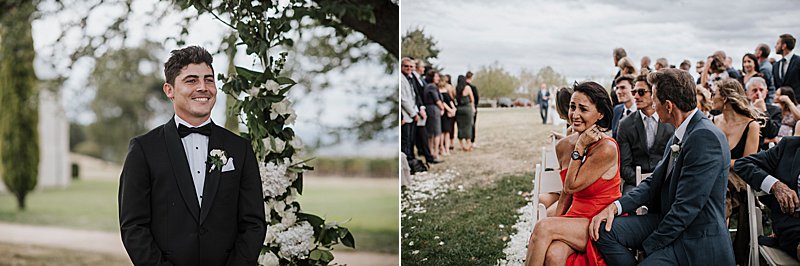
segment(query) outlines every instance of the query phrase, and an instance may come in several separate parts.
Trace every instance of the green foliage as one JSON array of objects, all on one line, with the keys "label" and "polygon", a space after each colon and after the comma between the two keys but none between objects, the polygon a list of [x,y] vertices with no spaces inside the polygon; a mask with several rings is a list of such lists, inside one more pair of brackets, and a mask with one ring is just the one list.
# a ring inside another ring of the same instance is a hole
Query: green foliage
[{"label": "green foliage", "polygon": [[504,257],[503,250],[506,243],[505,239],[515,232],[512,226],[516,221],[516,210],[527,203],[522,196],[517,195],[518,191],[530,190],[530,176],[512,176],[500,179],[488,187],[473,188],[459,193],[451,192],[434,202],[426,202],[423,206],[427,212],[414,214],[408,212],[402,221],[402,253],[403,263],[410,265],[494,265]]},{"label": "green foliage", "polygon": [[567,86],[567,82],[565,76],[562,75],[554,70],[549,65],[542,68],[535,74],[529,70],[524,68],[520,71],[518,78],[522,87],[525,88],[529,95],[533,99],[535,100],[536,94],[539,90],[542,83],[546,84],[548,88],[553,87],[560,87]]},{"label": "green foliage", "polygon": [[519,85],[519,82],[517,78],[506,71],[498,62],[493,65],[480,67],[482,68],[474,74],[472,83],[476,85],[479,89],[481,98],[494,98],[511,96]]},{"label": "green foliage", "polygon": [[426,36],[423,29],[418,28],[416,29],[407,31],[402,40],[402,51],[403,57],[410,57],[423,60],[428,64],[432,58],[437,58],[440,51],[436,46],[436,42],[432,36]]},{"label": "green foliage", "polygon": [[[162,90],[163,81],[158,70],[159,60],[152,52],[162,50],[161,45],[149,41],[139,47],[108,51],[96,60],[95,67],[89,79],[89,85],[95,89],[95,97],[90,106],[96,117],[96,121],[86,127],[87,137],[87,144],[78,144],[78,150],[86,154],[116,162],[122,162],[127,154],[128,144],[125,140],[144,133],[149,130],[148,124],[157,114],[169,112],[169,102]],[[151,66],[151,72],[145,73],[139,70],[141,64],[147,64]]]},{"label": "green foliage", "polygon": [[34,53],[30,21],[35,8],[34,3],[27,1],[9,4],[9,9],[5,9],[0,17],[0,105],[4,109],[0,114],[0,174],[5,185],[16,197],[19,209],[24,211],[26,195],[37,185],[39,159],[38,104],[37,81],[33,67]]}]

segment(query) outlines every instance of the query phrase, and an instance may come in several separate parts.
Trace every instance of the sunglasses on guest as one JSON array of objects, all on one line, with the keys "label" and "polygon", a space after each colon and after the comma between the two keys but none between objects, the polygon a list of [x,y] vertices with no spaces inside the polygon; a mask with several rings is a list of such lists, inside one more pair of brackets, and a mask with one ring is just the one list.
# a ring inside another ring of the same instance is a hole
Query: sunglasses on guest
[{"label": "sunglasses on guest", "polygon": [[650,91],[645,89],[635,89],[631,91],[633,94],[637,94],[642,97],[647,93],[651,92]]}]

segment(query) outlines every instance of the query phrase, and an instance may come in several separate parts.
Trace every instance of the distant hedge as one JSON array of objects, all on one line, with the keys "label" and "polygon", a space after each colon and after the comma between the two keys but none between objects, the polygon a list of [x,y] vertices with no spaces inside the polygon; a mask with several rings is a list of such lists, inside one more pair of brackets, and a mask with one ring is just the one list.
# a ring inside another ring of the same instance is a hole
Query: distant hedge
[{"label": "distant hedge", "polygon": [[347,177],[397,177],[398,173],[398,160],[395,158],[382,158],[378,159],[370,158],[326,158],[316,158],[308,163],[314,167],[313,175],[325,175]]}]

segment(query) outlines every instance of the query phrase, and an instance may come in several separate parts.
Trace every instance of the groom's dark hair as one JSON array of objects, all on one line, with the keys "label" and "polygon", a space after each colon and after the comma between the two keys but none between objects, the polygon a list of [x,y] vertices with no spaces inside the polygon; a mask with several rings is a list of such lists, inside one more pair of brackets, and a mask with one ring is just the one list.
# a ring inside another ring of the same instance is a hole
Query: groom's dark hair
[{"label": "groom's dark hair", "polygon": [[176,77],[180,74],[181,69],[190,64],[196,64],[205,63],[212,69],[212,76],[214,72],[212,62],[213,62],[213,58],[210,53],[203,48],[198,46],[191,46],[171,51],[171,56],[164,65],[164,72],[167,83],[174,86]]},{"label": "groom's dark hair", "polygon": [[689,73],[680,69],[670,69],[663,69],[659,71],[648,74],[648,80],[656,90],[656,97],[661,104],[666,103],[667,100],[671,101],[680,110],[687,113],[697,107],[696,92],[696,86],[695,82]]}]

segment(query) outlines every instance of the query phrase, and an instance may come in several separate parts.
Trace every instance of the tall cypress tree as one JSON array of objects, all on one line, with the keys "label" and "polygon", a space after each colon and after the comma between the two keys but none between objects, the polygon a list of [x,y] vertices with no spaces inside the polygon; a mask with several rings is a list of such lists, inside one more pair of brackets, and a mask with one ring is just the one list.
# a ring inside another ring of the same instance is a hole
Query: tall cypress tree
[{"label": "tall cypress tree", "polygon": [[0,15],[0,106],[2,110],[0,114],[0,174],[8,190],[14,193],[18,201],[18,208],[24,211],[26,194],[34,189],[37,183],[39,158],[38,121],[38,95],[36,91],[37,79],[33,70],[34,51],[31,30],[31,19],[36,6],[32,1],[4,1],[2,5],[3,11]]}]

